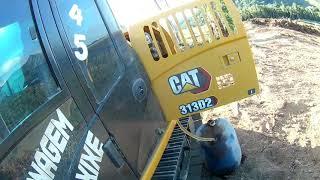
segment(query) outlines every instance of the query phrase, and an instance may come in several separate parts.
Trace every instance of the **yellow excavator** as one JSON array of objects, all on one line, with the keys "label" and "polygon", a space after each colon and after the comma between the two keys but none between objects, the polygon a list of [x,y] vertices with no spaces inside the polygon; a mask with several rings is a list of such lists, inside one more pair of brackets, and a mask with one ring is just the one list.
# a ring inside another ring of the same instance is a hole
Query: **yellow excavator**
[{"label": "yellow excavator", "polygon": [[[107,1],[103,0],[9,0],[5,0],[0,8],[0,179],[183,179],[201,179],[203,166],[199,143],[216,141],[216,137],[207,137],[195,132],[199,125],[200,113],[259,93],[259,87],[253,58],[240,14],[231,0],[198,0],[173,8],[168,9],[157,15],[130,26],[127,33],[123,35]],[[211,121],[209,125],[214,127],[217,122]]]},{"label": "yellow excavator", "polygon": [[146,169],[142,179],[149,179],[156,171],[155,177],[165,177],[161,171],[162,167],[171,163],[165,163],[165,157],[170,151],[171,139],[175,138],[177,129],[181,128],[181,132],[189,135],[189,138],[193,138],[200,141],[204,139],[199,139],[184,131],[179,122],[185,120],[189,122],[193,120],[189,117],[202,111],[227,104],[254,95],[259,92],[259,87],[256,74],[254,62],[244,27],[241,20],[241,17],[232,1],[226,0],[210,1],[212,0],[200,0],[176,8],[170,9],[156,16],[138,23],[130,27],[127,39],[138,54],[145,68],[151,83],[152,89],[161,105],[162,110],[168,123],[168,126],[164,135]]}]

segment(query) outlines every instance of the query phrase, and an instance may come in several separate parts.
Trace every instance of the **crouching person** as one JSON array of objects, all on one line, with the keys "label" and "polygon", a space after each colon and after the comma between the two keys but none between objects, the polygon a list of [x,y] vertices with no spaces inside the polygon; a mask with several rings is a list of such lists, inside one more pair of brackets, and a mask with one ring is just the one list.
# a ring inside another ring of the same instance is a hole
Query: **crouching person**
[{"label": "crouching person", "polygon": [[209,120],[207,124],[202,124],[197,130],[197,136],[203,137],[214,138],[216,141],[208,141],[210,142],[201,141],[200,144],[202,151],[204,151],[204,160],[206,168],[213,174],[217,176],[223,176],[232,173],[240,166],[242,155],[241,149],[237,137],[235,130],[232,125],[227,119],[220,118],[215,120]]}]

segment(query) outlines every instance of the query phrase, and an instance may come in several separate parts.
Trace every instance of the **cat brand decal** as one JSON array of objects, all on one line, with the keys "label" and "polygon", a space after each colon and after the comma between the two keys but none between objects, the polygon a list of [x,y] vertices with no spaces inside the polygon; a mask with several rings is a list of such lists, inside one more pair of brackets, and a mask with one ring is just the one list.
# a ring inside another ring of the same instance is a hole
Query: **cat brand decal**
[{"label": "cat brand decal", "polygon": [[171,76],[168,80],[172,91],[175,95],[178,95],[186,92],[190,92],[193,94],[197,94],[208,90],[210,86],[211,80],[211,76],[207,71],[200,67],[175,75]]}]

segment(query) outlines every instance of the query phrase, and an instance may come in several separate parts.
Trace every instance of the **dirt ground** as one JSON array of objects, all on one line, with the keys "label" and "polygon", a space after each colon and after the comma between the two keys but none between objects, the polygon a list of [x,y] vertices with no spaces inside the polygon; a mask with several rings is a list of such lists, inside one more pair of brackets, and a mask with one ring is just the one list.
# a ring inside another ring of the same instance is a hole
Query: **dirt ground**
[{"label": "dirt ground", "polygon": [[316,36],[278,27],[256,25],[246,21],[245,25],[247,29],[252,49],[256,62],[258,77],[261,90],[260,94],[244,100],[203,113],[204,120],[217,117],[225,117],[229,118],[236,128],[243,152],[247,157],[244,163],[235,175],[228,177],[231,179],[320,179],[320,36]]}]

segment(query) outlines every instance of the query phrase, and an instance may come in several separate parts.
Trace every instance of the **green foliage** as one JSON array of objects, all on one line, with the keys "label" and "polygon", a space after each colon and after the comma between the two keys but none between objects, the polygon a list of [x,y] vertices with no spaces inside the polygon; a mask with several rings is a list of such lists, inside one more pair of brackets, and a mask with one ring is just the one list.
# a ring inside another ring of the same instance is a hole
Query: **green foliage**
[{"label": "green foliage", "polygon": [[275,5],[279,5],[292,6],[294,4],[305,7],[311,6],[311,5],[308,1],[304,0],[234,0],[234,2],[237,6],[237,7],[241,8],[248,7],[256,5],[270,5],[274,4]]},{"label": "green foliage", "polygon": [[245,20],[253,18],[283,18],[298,19],[302,19],[320,22],[320,11],[318,8],[314,7],[310,7],[306,8],[301,6],[294,3],[291,5],[278,4],[258,5],[257,4],[250,6],[248,6],[240,8],[240,11],[242,15],[242,18]]}]

